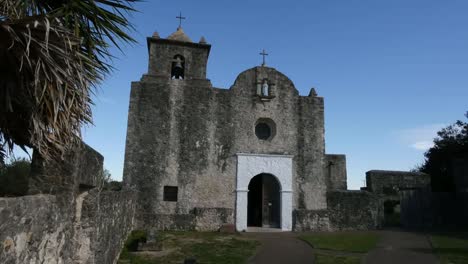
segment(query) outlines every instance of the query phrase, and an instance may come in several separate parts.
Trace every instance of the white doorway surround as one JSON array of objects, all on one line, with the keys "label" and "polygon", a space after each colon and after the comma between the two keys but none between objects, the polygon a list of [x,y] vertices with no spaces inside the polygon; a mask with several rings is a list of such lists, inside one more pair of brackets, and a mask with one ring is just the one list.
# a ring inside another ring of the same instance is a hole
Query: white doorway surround
[{"label": "white doorway surround", "polygon": [[280,196],[281,203],[280,207],[281,213],[280,225],[282,231],[292,231],[292,155],[251,154],[241,153],[237,153],[237,169],[236,206],[236,231],[247,231],[247,225],[248,187],[251,179],[257,175],[264,173],[274,175],[280,184]]}]

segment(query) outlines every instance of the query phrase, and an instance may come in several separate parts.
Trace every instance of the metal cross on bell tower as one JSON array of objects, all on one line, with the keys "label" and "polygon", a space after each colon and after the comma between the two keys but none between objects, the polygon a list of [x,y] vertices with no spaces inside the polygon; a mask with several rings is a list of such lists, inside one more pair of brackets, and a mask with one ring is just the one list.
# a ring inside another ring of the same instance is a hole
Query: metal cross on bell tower
[{"label": "metal cross on bell tower", "polygon": [[177,19],[179,19],[179,28],[181,28],[181,24],[183,19],[186,19],[186,17],[183,17],[181,11],[179,15],[180,16],[176,16]]},{"label": "metal cross on bell tower", "polygon": [[265,66],[266,62],[265,64],[265,56],[268,56],[269,54],[265,52],[264,48],[261,53],[258,53],[263,56],[263,57],[262,65],[260,66]]}]

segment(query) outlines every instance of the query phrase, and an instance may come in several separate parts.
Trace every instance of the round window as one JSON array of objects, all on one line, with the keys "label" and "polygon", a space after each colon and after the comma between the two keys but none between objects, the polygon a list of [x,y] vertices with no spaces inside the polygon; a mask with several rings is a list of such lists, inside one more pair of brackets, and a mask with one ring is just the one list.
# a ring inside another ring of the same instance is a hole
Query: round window
[{"label": "round window", "polygon": [[255,134],[259,140],[268,140],[272,139],[275,135],[276,131],[276,126],[272,119],[265,118],[261,118],[256,122],[255,129]]},{"label": "round window", "polygon": [[271,135],[271,129],[269,125],[265,123],[260,123],[256,125],[255,129],[255,133],[258,138],[264,140],[269,139]]}]

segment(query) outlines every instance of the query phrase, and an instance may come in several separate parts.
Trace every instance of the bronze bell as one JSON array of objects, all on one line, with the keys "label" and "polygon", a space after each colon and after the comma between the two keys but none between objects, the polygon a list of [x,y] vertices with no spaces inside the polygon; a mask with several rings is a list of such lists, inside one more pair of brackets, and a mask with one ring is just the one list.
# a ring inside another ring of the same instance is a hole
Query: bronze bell
[{"label": "bronze bell", "polygon": [[176,62],[174,68],[178,68],[183,69],[182,63],[180,59],[178,59],[174,62]]},{"label": "bronze bell", "polygon": [[183,79],[184,75],[184,71],[182,61],[180,58],[176,58],[174,61],[174,65],[172,71],[172,76],[176,79]]}]

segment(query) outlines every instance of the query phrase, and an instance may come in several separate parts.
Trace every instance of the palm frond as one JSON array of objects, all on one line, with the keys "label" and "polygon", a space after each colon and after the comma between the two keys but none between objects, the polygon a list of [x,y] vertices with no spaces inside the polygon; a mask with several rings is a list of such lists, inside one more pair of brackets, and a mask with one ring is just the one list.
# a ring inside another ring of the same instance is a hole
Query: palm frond
[{"label": "palm frond", "polygon": [[80,139],[80,130],[82,125],[92,122],[91,109],[92,101],[90,95],[103,78],[112,68],[108,62],[111,56],[108,49],[110,42],[119,47],[119,42],[134,42],[126,32],[131,26],[121,12],[135,11],[129,4],[135,1],[112,0],[24,1],[0,0],[0,75],[0,155],[0,159],[13,148],[13,142],[21,147],[27,146],[35,148],[46,159],[59,156]]}]

